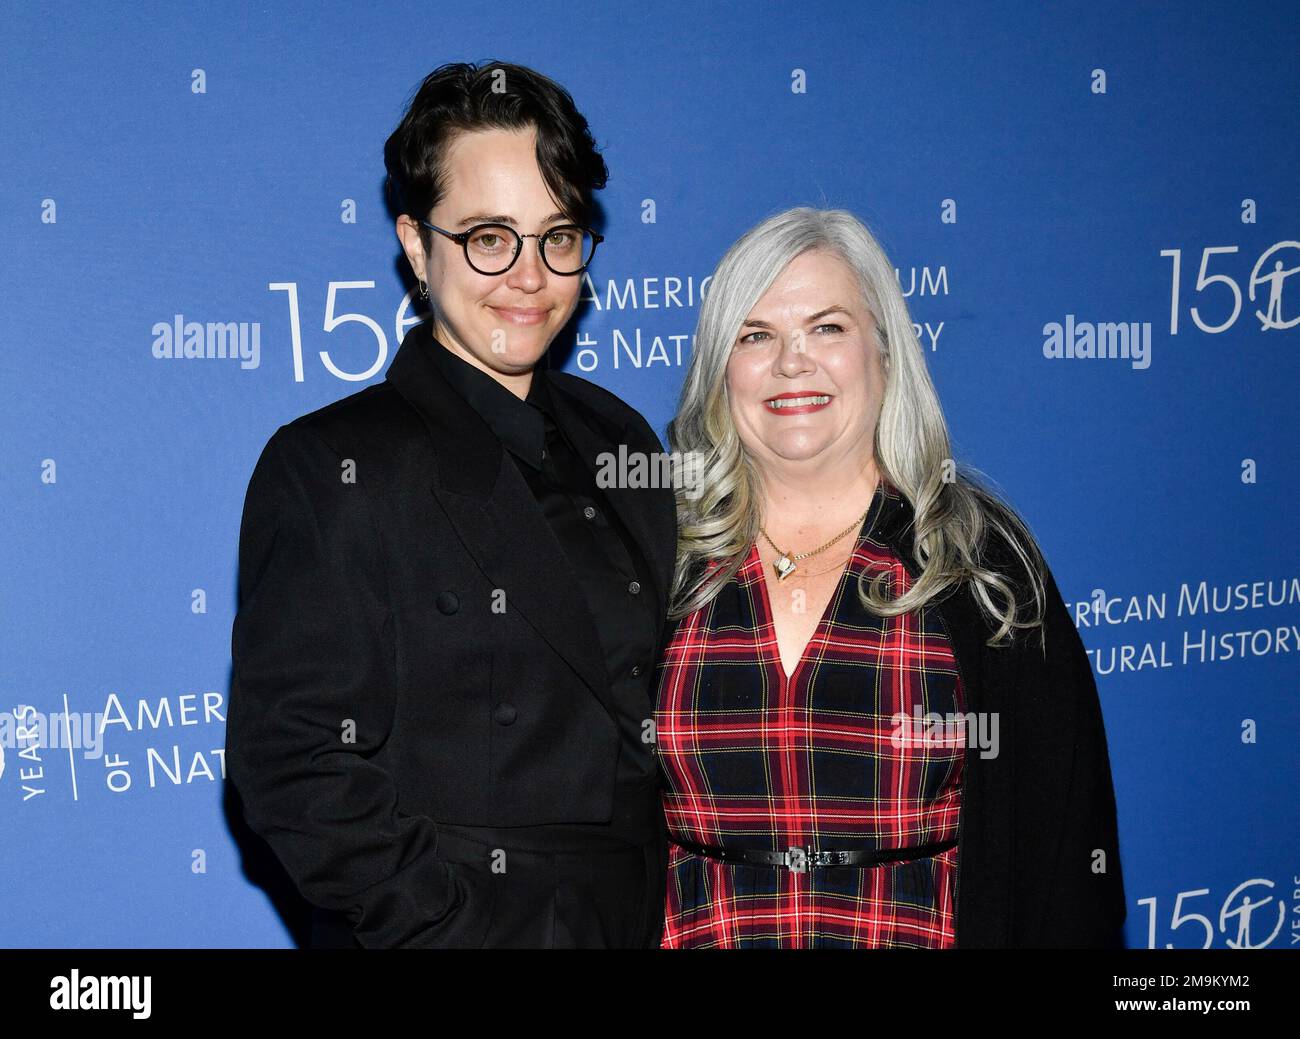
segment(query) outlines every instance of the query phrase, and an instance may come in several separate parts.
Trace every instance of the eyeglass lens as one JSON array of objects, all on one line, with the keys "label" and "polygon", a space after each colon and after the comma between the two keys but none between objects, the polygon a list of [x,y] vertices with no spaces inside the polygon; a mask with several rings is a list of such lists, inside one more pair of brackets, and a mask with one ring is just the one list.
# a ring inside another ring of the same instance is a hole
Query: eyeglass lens
[{"label": "eyeglass lens", "polygon": [[[467,255],[474,267],[484,273],[500,273],[511,265],[519,249],[521,240],[514,230],[504,225],[494,225],[478,228],[465,242]],[[590,261],[594,248],[594,240],[590,232],[576,227],[559,227],[547,232],[539,240],[545,262],[556,273],[576,273]]]}]

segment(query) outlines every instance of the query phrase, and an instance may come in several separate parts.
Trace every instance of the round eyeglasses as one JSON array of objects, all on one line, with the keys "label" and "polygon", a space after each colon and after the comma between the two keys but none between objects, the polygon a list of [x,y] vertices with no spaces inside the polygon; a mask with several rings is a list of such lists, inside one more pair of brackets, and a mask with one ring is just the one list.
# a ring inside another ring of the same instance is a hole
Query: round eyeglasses
[{"label": "round eyeglasses", "polygon": [[479,224],[459,233],[452,232],[420,219],[420,223],[458,243],[463,247],[467,263],[476,271],[485,275],[503,274],[512,267],[520,254],[524,238],[537,238],[541,258],[546,267],[557,275],[571,276],[582,272],[590,263],[597,244],[604,240],[604,236],[575,224],[557,225],[540,234],[521,235],[508,225],[496,223]]}]

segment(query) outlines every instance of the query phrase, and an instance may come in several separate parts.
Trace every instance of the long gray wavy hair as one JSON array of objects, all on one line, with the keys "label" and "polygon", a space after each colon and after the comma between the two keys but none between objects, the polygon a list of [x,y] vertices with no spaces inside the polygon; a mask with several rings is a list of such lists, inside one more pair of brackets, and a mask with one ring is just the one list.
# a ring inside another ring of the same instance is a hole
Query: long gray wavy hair
[{"label": "long gray wavy hair", "polygon": [[[863,606],[882,617],[916,610],[960,582],[970,581],[976,601],[995,627],[989,646],[1006,645],[1016,629],[1041,629],[1045,606],[1045,563],[1035,539],[1012,509],[976,477],[978,470],[953,462],[947,427],[893,265],[869,229],[847,210],[798,207],[770,216],[736,241],[720,261],[700,310],[694,349],[675,418],[667,428],[671,452],[692,458],[697,479],[692,488],[677,488],[679,539],[669,618],[676,620],[708,604],[741,567],[760,525],[761,480],[733,424],[725,379],[727,362],[744,320],[787,265],[807,250],[828,250],[856,272],[866,306],[874,319],[874,341],[880,353],[886,386],[872,444],[877,470],[908,500],[914,512],[914,552],[921,574],[907,592],[891,600],[884,597],[884,572],[857,586]],[[1009,574],[992,566],[987,547],[991,533],[999,534],[1027,579],[1018,585]],[[1027,619],[1016,589],[1028,586],[1033,609]]]}]

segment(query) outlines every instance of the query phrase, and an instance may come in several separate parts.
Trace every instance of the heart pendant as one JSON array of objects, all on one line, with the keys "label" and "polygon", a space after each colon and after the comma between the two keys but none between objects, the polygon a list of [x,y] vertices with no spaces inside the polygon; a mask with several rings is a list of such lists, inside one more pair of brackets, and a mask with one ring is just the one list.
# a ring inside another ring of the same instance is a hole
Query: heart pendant
[{"label": "heart pendant", "polygon": [[774,561],[774,567],[778,575],[779,580],[783,581],[787,578],[797,569],[797,565],[787,555],[783,554]]}]

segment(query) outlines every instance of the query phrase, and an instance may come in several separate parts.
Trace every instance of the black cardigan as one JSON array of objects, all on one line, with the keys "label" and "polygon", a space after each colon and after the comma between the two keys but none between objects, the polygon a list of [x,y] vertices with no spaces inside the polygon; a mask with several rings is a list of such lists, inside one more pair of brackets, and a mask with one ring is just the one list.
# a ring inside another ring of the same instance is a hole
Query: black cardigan
[{"label": "black cardigan", "polygon": [[[967,711],[998,713],[998,756],[982,759],[978,747],[968,748],[960,822],[955,931],[957,947],[1121,947],[1126,905],[1119,852],[1116,810],[1105,732],[1095,680],[1080,637],[1049,571],[1046,582],[1045,657],[1036,632],[1018,631],[1013,646],[994,649],[985,644],[994,629],[965,583],[934,603],[946,626],[967,697]],[[895,549],[914,578],[919,572],[913,553],[912,508],[901,495],[886,497],[876,536]],[[991,544],[985,560],[1014,581],[1017,571],[1005,545]]]}]

